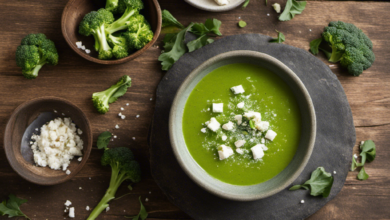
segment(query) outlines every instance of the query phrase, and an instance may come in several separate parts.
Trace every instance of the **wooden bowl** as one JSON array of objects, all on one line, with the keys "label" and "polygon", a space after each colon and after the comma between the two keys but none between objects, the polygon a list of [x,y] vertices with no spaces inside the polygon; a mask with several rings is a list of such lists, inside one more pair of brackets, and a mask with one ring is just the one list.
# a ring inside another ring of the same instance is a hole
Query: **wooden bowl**
[{"label": "wooden bowl", "polygon": [[[22,104],[14,110],[6,126],[4,138],[4,147],[7,158],[11,166],[20,176],[29,181],[41,185],[55,185],[67,181],[76,175],[82,168],[85,164],[90,154],[92,148],[93,138],[91,127],[86,115],[75,105],[68,101],[60,98],[52,97],[44,97],[28,101]],[[30,145],[30,140],[33,133],[39,133],[35,129],[40,127],[47,122],[57,117],[70,117],[73,121],[83,132],[80,136],[84,143],[82,160],[80,163],[75,157],[71,162],[68,168],[71,172],[69,176],[63,171],[57,170],[53,170],[47,167],[39,167],[34,164],[33,155]],[[54,110],[58,111],[56,114]]]},{"label": "wooden bowl", "polygon": [[[69,0],[63,11],[61,25],[63,35],[66,41],[75,52],[82,57],[90,61],[101,64],[120,64],[134,59],[139,56],[155,43],[159,36],[162,22],[161,11],[159,4],[157,0],[143,0],[145,7],[141,12],[150,24],[154,34],[153,40],[139,50],[122,59],[104,60],[98,59],[98,54],[94,48],[94,38],[91,36],[84,36],[79,34],[78,31],[79,24],[87,13],[104,7],[104,5],[98,5],[93,0]],[[85,51],[77,48],[75,43],[78,41],[82,41],[86,48],[91,50],[90,54],[85,53]]]}]

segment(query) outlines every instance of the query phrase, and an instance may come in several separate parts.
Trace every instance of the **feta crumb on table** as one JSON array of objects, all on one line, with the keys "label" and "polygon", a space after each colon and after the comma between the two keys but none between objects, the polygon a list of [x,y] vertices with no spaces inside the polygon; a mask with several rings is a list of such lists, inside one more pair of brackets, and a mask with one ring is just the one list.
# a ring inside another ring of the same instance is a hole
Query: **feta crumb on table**
[{"label": "feta crumb on table", "polygon": [[129,106],[129,103],[126,103],[126,106]]},{"label": "feta crumb on table", "polygon": [[237,95],[237,94],[241,94],[245,92],[244,87],[243,89],[242,85],[238,85],[238,86],[231,87],[232,92]]},{"label": "feta crumb on table", "polygon": [[66,170],[66,174],[69,175],[70,175],[71,171],[70,170]]},{"label": "feta crumb on table", "polygon": [[338,172],[334,171],[332,172],[335,174]]},{"label": "feta crumb on table", "polygon": [[220,6],[224,6],[229,4],[229,0],[213,0]]},{"label": "feta crumb on table", "polygon": [[115,125],[115,128],[118,129],[120,128],[119,125]]},{"label": "feta crumb on table", "polygon": [[77,48],[81,49],[82,45],[82,41],[77,41],[76,44]]},{"label": "feta crumb on table", "polygon": [[134,140],[136,140],[136,138],[134,137],[131,138]]},{"label": "feta crumb on table", "polygon": [[141,115],[136,115],[136,118],[139,118],[140,116]]},{"label": "feta crumb on table", "polygon": [[121,119],[123,120],[127,117],[125,115],[121,115]]},{"label": "feta crumb on table", "polygon": [[107,213],[110,209],[109,205],[108,207],[105,208],[107,209],[105,209]]},{"label": "feta crumb on table", "polygon": [[213,103],[213,104],[212,108],[214,113],[222,113],[223,111],[223,103]]},{"label": "feta crumb on table", "polygon": [[90,209],[90,207],[88,206],[86,206],[86,210],[89,211]]},{"label": "feta crumb on table", "polygon": [[242,115],[235,115],[235,117],[234,117],[237,122],[238,125],[241,125],[242,123]]},{"label": "feta crumb on table", "polygon": [[261,144],[258,144],[253,147],[251,149],[253,156],[254,159],[257,160],[255,159],[260,159],[264,156],[264,152],[262,147]]},{"label": "feta crumb on table", "polygon": [[306,201],[303,200],[302,199],[300,203],[302,204]]},{"label": "feta crumb on table", "polygon": [[272,130],[268,130],[265,136],[265,138],[270,140],[273,141],[277,134],[277,133]]},{"label": "feta crumb on table", "polygon": [[234,125],[230,120],[229,122],[223,125],[222,128],[225,130],[229,130],[227,131],[233,130],[234,126]]},{"label": "feta crumb on table", "polygon": [[245,105],[245,103],[243,102],[241,102],[237,104],[237,108],[238,108],[242,109]]},{"label": "feta crumb on table", "polygon": [[75,218],[75,208],[73,207],[72,206],[69,210],[69,217],[71,218]]},{"label": "feta crumb on table", "polygon": [[221,125],[220,124],[216,119],[217,118],[213,117],[209,120],[211,121],[206,122],[207,127],[211,130],[215,132],[219,129]]},{"label": "feta crumb on table", "polygon": [[78,160],[80,163],[82,161],[82,157],[79,157]]},{"label": "feta crumb on table", "polygon": [[218,148],[219,159],[222,160],[223,160],[229,157],[234,154],[233,149],[225,145],[220,145]]},{"label": "feta crumb on table", "polygon": [[73,203],[71,201],[67,200],[66,201],[64,204],[65,206],[69,206]]},{"label": "feta crumb on table", "polygon": [[234,143],[237,148],[239,148],[243,146],[246,142],[245,140],[239,140]]},{"label": "feta crumb on table", "polygon": [[89,49],[85,49],[85,52],[88,54],[90,54],[91,51]]},{"label": "feta crumb on table", "polygon": [[146,197],[145,202],[148,202],[150,200],[147,198]]},{"label": "feta crumb on table", "polygon": [[119,109],[122,111],[125,109],[122,107]]}]

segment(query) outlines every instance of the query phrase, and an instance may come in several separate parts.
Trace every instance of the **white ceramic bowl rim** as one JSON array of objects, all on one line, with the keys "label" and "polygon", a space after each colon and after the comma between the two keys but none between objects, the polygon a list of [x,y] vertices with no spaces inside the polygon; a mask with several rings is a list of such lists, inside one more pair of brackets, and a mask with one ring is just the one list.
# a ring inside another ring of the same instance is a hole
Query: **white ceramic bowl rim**
[{"label": "white ceramic bowl rim", "polygon": [[236,8],[242,4],[243,4],[245,0],[230,0],[230,3],[227,5],[221,6],[217,4],[214,0],[185,0],[187,3],[199,9],[207,11],[216,12],[222,12],[231,10]]},{"label": "white ceramic bowl rim", "polygon": [[[302,172],[310,158],[314,145],[316,133],[316,119],[314,107],[308,91],[297,75],[283,63],[275,58],[260,52],[245,50],[239,50],[220,54],[207,60],[189,74],[184,81],[177,92],[171,108],[169,122],[169,132],[171,145],[173,149],[174,154],[182,168],[189,177],[200,186],[206,190],[222,198],[240,201],[251,201],[268,197],[277,193],[289,186]],[[294,86],[302,97],[300,100],[296,97],[299,104],[302,117],[302,124],[301,141],[295,156],[288,166],[280,173],[272,179],[262,183],[248,186],[241,186],[229,184],[216,179],[203,170],[192,157],[185,144],[182,129],[182,119],[184,107],[189,95],[187,90],[191,89],[190,93],[199,81],[193,82],[199,80],[213,70],[217,68],[231,63],[225,61],[234,58],[239,63],[246,62],[238,60],[247,60],[251,58],[266,65],[272,66],[284,73],[281,75],[272,70],[276,74],[283,79],[283,74],[290,80],[289,87]],[[214,66],[220,62],[218,67]]]}]

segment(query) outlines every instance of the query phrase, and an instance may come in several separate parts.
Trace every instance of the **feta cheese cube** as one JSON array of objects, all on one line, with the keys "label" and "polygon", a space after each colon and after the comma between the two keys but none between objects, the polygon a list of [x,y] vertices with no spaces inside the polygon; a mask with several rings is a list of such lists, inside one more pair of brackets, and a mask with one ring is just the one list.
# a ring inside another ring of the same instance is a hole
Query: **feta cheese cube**
[{"label": "feta cheese cube", "polygon": [[220,6],[224,6],[229,4],[229,0],[213,0]]},{"label": "feta cheese cube", "polygon": [[89,49],[85,49],[85,52],[88,54],[90,54],[91,51]]},{"label": "feta cheese cube", "polygon": [[245,117],[249,119],[255,119],[256,122],[261,122],[261,114],[259,112],[249,111],[245,113],[244,116]]},{"label": "feta cheese cube", "polygon": [[213,103],[213,107],[212,108],[214,113],[222,113],[223,111],[223,103]]},{"label": "feta cheese cube", "polygon": [[71,218],[75,218],[75,208],[73,207],[72,206],[69,210],[69,217]]},{"label": "feta cheese cube", "polygon": [[66,201],[64,204],[65,206],[69,206],[73,203],[71,201],[67,200]]},{"label": "feta cheese cube", "polygon": [[82,45],[82,41],[77,41],[76,44],[77,48],[81,49]]},{"label": "feta cheese cube", "polygon": [[237,153],[242,154],[244,153],[243,149],[239,148],[237,148],[236,151]]},{"label": "feta cheese cube", "polygon": [[263,137],[261,140],[262,145],[263,144],[265,143],[265,139]]},{"label": "feta cheese cube", "polygon": [[225,145],[220,145],[218,148],[219,159],[222,160],[223,160],[229,157],[234,154],[233,149]]},{"label": "feta cheese cube", "polygon": [[216,119],[215,117],[212,117],[208,123],[206,122],[208,128],[211,130],[215,132],[219,129],[221,125],[220,124]]},{"label": "feta cheese cube", "polygon": [[234,125],[230,120],[229,122],[223,125],[222,128],[225,130],[229,130],[227,131],[233,130],[234,126]]},{"label": "feta cheese cube", "polygon": [[264,144],[257,144],[260,145],[262,147],[263,151],[267,151],[268,150],[268,146],[267,148]]},{"label": "feta cheese cube", "polygon": [[272,130],[268,130],[265,136],[265,138],[270,140],[273,141],[277,134],[277,133]]},{"label": "feta cheese cube", "polygon": [[206,133],[206,128],[202,128],[201,131],[202,133]]},{"label": "feta cheese cube", "polygon": [[241,125],[242,121],[242,115],[235,115],[235,117],[234,117],[237,122],[238,125]]},{"label": "feta cheese cube", "polygon": [[225,136],[222,136],[222,140],[225,141],[227,140],[227,136],[223,135]]},{"label": "feta cheese cube", "polygon": [[237,104],[237,108],[243,109],[242,108],[244,107],[245,103],[243,102],[241,102]]},{"label": "feta cheese cube", "polygon": [[264,132],[269,129],[269,122],[265,121],[261,121],[257,123],[256,122],[255,126],[257,130]]},{"label": "feta cheese cube", "polygon": [[253,156],[254,159],[257,160],[255,159],[260,159],[264,156],[264,152],[262,146],[259,144],[258,144],[253,147],[251,149]]},{"label": "feta cheese cube", "polygon": [[237,94],[241,94],[245,92],[245,91],[242,86],[243,85],[237,85],[239,86],[235,86],[231,88],[232,92],[237,95]]},{"label": "feta cheese cube", "polygon": [[242,147],[246,142],[245,140],[239,140],[235,142],[235,146],[238,148]]}]

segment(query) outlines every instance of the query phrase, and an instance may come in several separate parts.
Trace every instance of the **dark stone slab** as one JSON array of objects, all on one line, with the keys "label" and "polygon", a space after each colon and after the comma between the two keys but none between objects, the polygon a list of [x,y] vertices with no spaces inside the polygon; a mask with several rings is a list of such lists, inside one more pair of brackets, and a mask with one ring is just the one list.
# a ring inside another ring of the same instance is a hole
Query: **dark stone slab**
[{"label": "dark stone slab", "polygon": [[[158,87],[155,111],[150,136],[150,150],[152,175],[159,186],[167,196],[171,202],[195,219],[219,219],[223,220],[234,219],[243,219],[247,220],[256,219],[303,219],[313,214],[336,196],[343,186],[347,175],[356,137],[351,110],[343,89],[337,78],[326,65],[308,52],[285,44],[268,43],[270,37],[257,34],[246,34],[226,37],[194,52],[184,55],[163,78]],[[312,197],[307,190],[290,191],[286,189],[271,197],[257,201],[247,202],[239,202],[222,199],[205,191],[193,182],[182,170],[173,154],[170,144],[168,130],[169,111],[177,90],[187,75],[195,68],[208,59],[221,53],[235,50],[251,50],[266,53],[280,60],[295,72],[305,85],[311,96],[315,107],[317,118],[317,135],[313,153],[306,167],[295,183],[302,183],[310,178],[311,172],[321,165],[329,172],[337,171],[330,196],[326,198]],[[304,204],[299,204],[302,199],[306,200]]]}]

